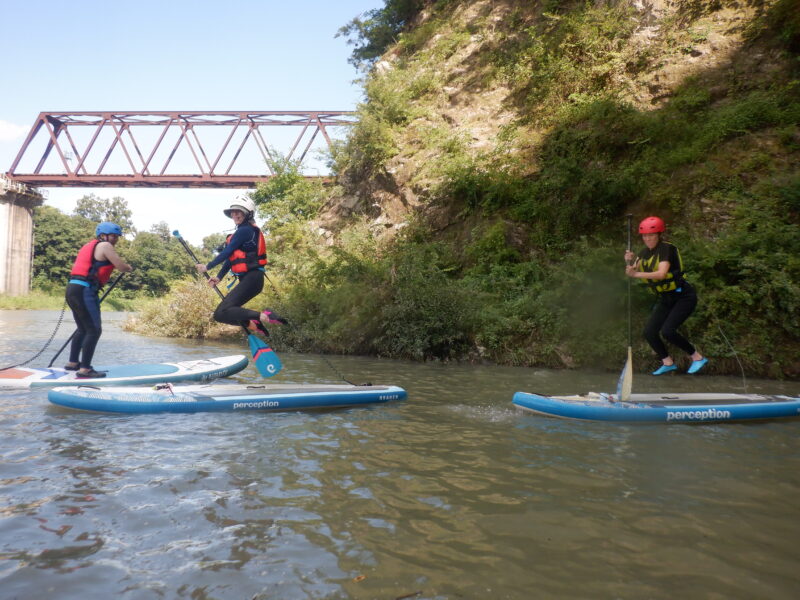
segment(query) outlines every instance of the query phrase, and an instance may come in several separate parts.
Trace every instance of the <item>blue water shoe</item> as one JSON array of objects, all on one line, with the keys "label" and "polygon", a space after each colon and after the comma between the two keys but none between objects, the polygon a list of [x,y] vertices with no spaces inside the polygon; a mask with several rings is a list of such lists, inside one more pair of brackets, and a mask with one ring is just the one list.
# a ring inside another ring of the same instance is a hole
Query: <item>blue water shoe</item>
[{"label": "blue water shoe", "polygon": [[673,365],[663,365],[656,370],[652,372],[652,375],[659,376],[677,370],[677,366]]},{"label": "blue water shoe", "polygon": [[708,358],[703,358],[697,361],[693,361],[687,371],[687,374],[694,374],[701,370],[705,366],[708,361]]}]

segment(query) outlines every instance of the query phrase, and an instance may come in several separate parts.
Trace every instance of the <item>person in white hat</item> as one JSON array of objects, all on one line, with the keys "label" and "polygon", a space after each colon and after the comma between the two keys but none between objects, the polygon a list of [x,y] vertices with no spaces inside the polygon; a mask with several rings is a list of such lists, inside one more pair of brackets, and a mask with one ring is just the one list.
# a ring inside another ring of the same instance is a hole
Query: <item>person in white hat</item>
[{"label": "person in white hat", "polygon": [[245,326],[254,333],[258,331],[268,336],[267,325],[273,323],[285,323],[287,321],[268,309],[260,312],[243,307],[263,290],[267,259],[264,236],[255,222],[255,204],[248,196],[240,196],[234,200],[230,206],[222,212],[233,220],[236,226],[235,232],[227,237],[225,246],[219,254],[206,265],[199,263],[195,265],[198,273],[203,273],[221,264],[218,274],[208,279],[208,284],[213,287],[230,271],[237,277],[237,284],[220,303],[214,312],[213,317],[216,321],[228,324]]}]

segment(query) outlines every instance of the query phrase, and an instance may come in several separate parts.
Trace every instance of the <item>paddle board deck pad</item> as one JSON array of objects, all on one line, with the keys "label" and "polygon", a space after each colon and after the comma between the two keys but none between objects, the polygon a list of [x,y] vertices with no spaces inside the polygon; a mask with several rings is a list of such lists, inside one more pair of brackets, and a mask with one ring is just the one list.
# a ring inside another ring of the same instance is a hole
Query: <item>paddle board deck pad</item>
[{"label": "paddle board deck pad", "polygon": [[186,381],[204,382],[232,375],[244,369],[249,362],[245,355],[234,355],[207,359],[183,361],[174,363],[142,364],[102,367],[96,367],[98,371],[107,371],[106,377],[93,379],[77,378],[75,371],[67,371],[61,368],[34,368],[22,367],[0,371],[0,388],[25,388],[67,386],[98,385],[108,386],[142,384],[171,383]]},{"label": "paddle board deck pad", "polygon": [[215,385],[190,385],[182,386],[158,385],[153,389],[137,387],[70,387],[54,388],[48,392],[48,401],[59,406],[88,411],[132,413],[145,413],[168,412],[179,413],[237,411],[275,411],[336,408],[373,404],[406,399],[405,389],[394,386],[371,385],[367,386],[312,384],[271,384],[257,385],[219,384]]},{"label": "paddle board deck pad", "polygon": [[800,416],[800,397],[747,394],[713,393],[635,394],[626,402],[617,401],[616,395],[599,393],[570,396],[549,396],[532,393],[516,392],[511,402],[519,408],[539,414],[554,417],[599,421],[679,423],[696,423],[788,418]]}]

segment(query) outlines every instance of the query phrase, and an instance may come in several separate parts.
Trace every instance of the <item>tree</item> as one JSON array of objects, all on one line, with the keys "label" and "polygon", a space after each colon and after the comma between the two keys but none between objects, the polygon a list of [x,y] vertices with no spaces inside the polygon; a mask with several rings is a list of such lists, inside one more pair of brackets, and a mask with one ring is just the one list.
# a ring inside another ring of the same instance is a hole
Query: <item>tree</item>
[{"label": "tree", "polygon": [[97,223],[105,221],[113,222],[119,225],[125,233],[136,233],[132,220],[132,212],[127,205],[127,201],[123,198],[118,196],[111,199],[111,200],[100,198],[94,194],[91,194],[81,197],[77,202],[74,214],[88,219]]},{"label": "tree", "polygon": [[95,223],[85,217],[76,215],[70,217],[52,206],[40,206],[34,210],[33,287],[51,292],[64,289],[68,281],[72,265],[79,249],[94,236]]},{"label": "tree", "polygon": [[166,243],[171,239],[172,235],[169,225],[164,221],[160,221],[159,223],[155,224],[151,227],[150,232],[162,238]]},{"label": "tree", "polygon": [[172,283],[188,276],[194,272],[192,261],[188,259],[176,239],[170,234],[168,226],[164,221],[153,226],[150,232],[140,232],[126,247],[126,258],[135,269],[127,276],[122,289],[139,290],[154,296],[159,296],[168,292]]},{"label": "tree", "polygon": [[336,37],[345,36],[348,40],[348,44],[355,47],[348,62],[360,69],[369,68],[387,49],[391,45],[396,43],[398,35],[426,4],[426,0],[384,0],[384,7],[373,9],[362,14],[364,18],[356,17],[338,30]]},{"label": "tree", "polygon": [[273,155],[278,157],[270,161],[270,166],[274,174],[267,182],[257,184],[257,189],[251,196],[258,207],[260,215],[266,219],[268,227],[273,228],[292,221],[303,221],[316,217],[325,197],[325,192],[321,183],[307,180],[300,171],[300,162],[287,159],[273,150]]},{"label": "tree", "polygon": [[[63,293],[69,279],[69,273],[79,249],[94,237],[97,213],[91,219],[81,215],[66,215],[54,207],[42,206],[34,210],[34,234],[33,287],[52,293]],[[153,226],[150,232],[139,233],[131,240],[122,237],[115,248],[123,259],[134,267],[134,271],[126,275],[115,289],[124,296],[130,297],[140,292],[159,297],[167,292],[173,283],[195,273],[192,262],[186,255],[176,239],[172,236],[166,223],[162,222]],[[85,196],[86,201],[80,210],[89,215],[91,198]],[[203,252],[196,251],[202,258]]]},{"label": "tree", "polygon": [[226,237],[223,233],[215,233],[203,238],[202,243],[202,248],[204,252],[211,254],[218,253],[225,243]]}]

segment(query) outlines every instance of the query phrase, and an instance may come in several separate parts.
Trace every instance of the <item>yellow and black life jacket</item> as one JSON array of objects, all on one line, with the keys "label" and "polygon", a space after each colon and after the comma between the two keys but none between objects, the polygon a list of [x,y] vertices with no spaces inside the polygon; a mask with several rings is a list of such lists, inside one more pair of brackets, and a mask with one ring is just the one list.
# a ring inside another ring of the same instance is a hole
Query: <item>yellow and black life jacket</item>
[{"label": "yellow and black life jacket", "polygon": [[669,262],[670,266],[665,278],[661,280],[647,279],[641,279],[643,283],[647,284],[651,291],[657,294],[672,292],[680,289],[685,283],[682,260],[679,250],[672,243],[662,241],[652,250],[647,248],[639,254],[640,259],[638,265],[639,270],[643,272],[657,272],[662,259]]}]

